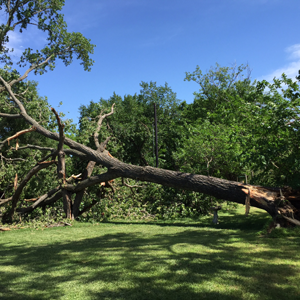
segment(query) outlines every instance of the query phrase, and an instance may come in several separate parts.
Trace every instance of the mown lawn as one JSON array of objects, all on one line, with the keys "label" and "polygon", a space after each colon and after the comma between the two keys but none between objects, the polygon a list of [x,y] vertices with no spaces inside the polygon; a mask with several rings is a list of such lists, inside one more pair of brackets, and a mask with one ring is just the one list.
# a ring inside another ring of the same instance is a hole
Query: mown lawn
[{"label": "mown lawn", "polygon": [[247,299],[300,299],[300,237],[284,238],[261,237],[257,233],[263,226],[268,218],[266,214],[258,210],[251,209],[251,215],[246,217],[240,212],[220,213],[220,224],[214,227],[211,222],[212,217],[192,221],[152,224],[132,224],[123,222],[92,224],[75,224],[71,227],[62,227],[39,230],[28,229],[0,232],[0,299],[38,299],[153,299],[220,299],[224,300]]}]

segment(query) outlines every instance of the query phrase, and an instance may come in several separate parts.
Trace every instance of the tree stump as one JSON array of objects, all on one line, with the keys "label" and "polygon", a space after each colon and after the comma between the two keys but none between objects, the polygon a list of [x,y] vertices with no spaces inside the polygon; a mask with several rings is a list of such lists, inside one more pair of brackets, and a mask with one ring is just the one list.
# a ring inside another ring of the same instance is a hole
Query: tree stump
[{"label": "tree stump", "polygon": [[215,207],[210,207],[210,211],[211,209],[214,213],[213,219],[213,223],[216,225],[217,224],[219,224],[218,219],[218,210],[221,210],[222,208],[221,206],[217,206]]}]

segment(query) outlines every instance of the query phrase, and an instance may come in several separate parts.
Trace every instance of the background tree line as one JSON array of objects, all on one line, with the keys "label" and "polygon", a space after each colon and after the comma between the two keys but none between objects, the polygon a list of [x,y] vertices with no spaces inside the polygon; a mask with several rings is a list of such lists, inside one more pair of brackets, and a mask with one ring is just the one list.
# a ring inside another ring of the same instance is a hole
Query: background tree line
[{"label": "background tree line", "polygon": [[[110,111],[111,106],[115,103],[115,112],[104,120],[98,138],[104,140],[111,136],[107,149],[112,156],[126,163],[143,166],[155,166],[154,143],[154,120],[153,103],[157,104],[158,124],[158,142],[159,168],[206,175],[236,181],[247,181],[247,183],[271,186],[289,186],[299,189],[299,134],[298,125],[299,105],[298,82],[287,78],[275,79],[274,83],[251,81],[249,66],[222,67],[217,64],[204,75],[198,66],[193,73],[186,73],[185,80],[198,82],[199,90],[194,93],[195,97],[194,102],[190,104],[180,100],[168,85],[159,86],[154,82],[141,82],[140,94],[121,96],[114,94],[107,100],[103,99],[80,107],[80,120],[78,128],[69,119],[64,119],[66,134],[77,141],[95,149],[94,136],[100,115]],[[116,179],[108,190],[104,185],[94,186],[84,193],[80,208],[91,207],[81,215],[81,219],[134,218],[174,218],[184,216],[195,216],[208,213],[210,206],[221,201],[199,193],[131,180]],[[2,145],[0,189],[3,193],[2,198],[7,198],[13,195],[15,176],[22,178],[35,163],[45,155],[45,150],[32,149],[26,145],[40,145],[44,147],[55,147],[56,143],[33,132],[21,136],[16,140]],[[58,131],[54,116],[50,111],[47,99],[39,96],[36,89],[37,83],[30,81],[26,83],[20,82],[15,88],[18,95],[27,90],[24,96],[24,102],[31,115],[50,130]],[[56,179],[55,167],[42,171],[30,181],[22,193],[20,207],[32,204],[30,200],[46,193]],[[1,117],[1,141],[10,137],[12,132],[19,132],[25,125],[22,119],[9,120]],[[87,163],[78,158],[69,158],[66,159],[67,175],[82,174]],[[54,216],[63,214],[62,203],[56,203],[49,209]],[[6,97],[1,97],[2,105],[10,112]],[[13,73],[1,70],[3,76],[20,76]],[[106,168],[96,165],[93,173],[101,172]],[[31,213],[31,217],[46,212],[39,209]],[[107,190],[105,197],[100,198],[103,189]]]}]

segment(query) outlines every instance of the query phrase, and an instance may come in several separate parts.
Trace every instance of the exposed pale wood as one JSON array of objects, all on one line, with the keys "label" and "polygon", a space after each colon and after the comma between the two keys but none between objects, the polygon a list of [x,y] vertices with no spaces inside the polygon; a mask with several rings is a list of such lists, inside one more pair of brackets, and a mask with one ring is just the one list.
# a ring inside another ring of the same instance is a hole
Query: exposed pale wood
[{"label": "exposed pale wood", "polygon": [[19,137],[19,136],[29,132],[35,131],[36,129],[33,125],[31,128],[23,130],[18,132],[12,136],[6,139],[6,140],[8,143],[8,145],[10,145],[10,141],[14,139]]},{"label": "exposed pale wood", "polygon": [[14,190],[16,191],[17,190],[18,182],[18,174],[16,173],[14,181]]},{"label": "exposed pale wood", "polygon": [[300,226],[300,221],[299,221],[295,219],[290,218],[286,216],[283,215],[281,216],[290,222],[298,226]]},{"label": "exposed pale wood", "polygon": [[9,231],[12,229],[5,227],[0,227],[0,231]]}]

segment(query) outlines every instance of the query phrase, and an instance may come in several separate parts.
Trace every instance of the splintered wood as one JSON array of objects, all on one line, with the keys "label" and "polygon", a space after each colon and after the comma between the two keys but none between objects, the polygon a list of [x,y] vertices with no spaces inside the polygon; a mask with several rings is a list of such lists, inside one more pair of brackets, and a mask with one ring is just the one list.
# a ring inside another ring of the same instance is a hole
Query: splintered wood
[{"label": "splintered wood", "polygon": [[253,186],[243,185],[244,189],[243,187],[242,190],[246,195],[246,197],[249,193],[250,191],[251,196],[250,198],[254,199],[260,203],[264,205],[267,205],[266,200],[269,201],[274,201],[277,197],[277,193],[276,191],[272,191],[262,187]]},{"label": "splintered wood", "polygon": [[[17,132],[16,134],[8,138],[7,139],[8,145],[10,145],[10,141],[14,139],[19,137],[20,135],[30,132],[35,131],[36,129],[33,125],[31,128]],[[19,147],[18,143],[17,141],[17,146]]]},{"label": "splintered wood", "polygon": [[14,181],[14,190],[17,190],[18,182],[18,177],[17,173],[16,173]]}]

